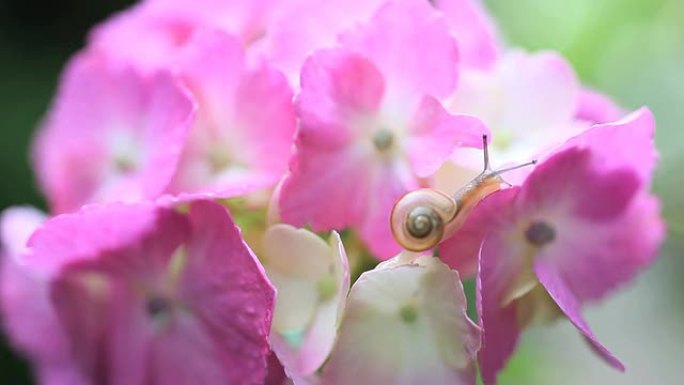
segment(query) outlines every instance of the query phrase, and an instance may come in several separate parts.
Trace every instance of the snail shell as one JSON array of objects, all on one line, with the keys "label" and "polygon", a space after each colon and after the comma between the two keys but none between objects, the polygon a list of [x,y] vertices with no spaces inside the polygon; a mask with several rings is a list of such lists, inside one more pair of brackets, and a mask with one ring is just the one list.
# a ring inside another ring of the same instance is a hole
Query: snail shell
[{"label": "snail shell", "polygon": [[455,216],[459,208],[457,202],[451,197],[439,191],[431,189],[420,189],[405,194],[395,205],[392,211],[390,221],[393,234],[398,243],[407,250],[420,252],[433,248],[443,239],[447,225]]}]

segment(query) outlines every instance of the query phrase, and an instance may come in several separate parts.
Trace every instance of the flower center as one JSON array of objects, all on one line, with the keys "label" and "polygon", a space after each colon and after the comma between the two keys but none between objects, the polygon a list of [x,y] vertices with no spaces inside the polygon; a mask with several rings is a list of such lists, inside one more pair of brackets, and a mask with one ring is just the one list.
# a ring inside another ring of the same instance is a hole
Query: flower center
[{"label": "flower center", "polygon": [[409,302],[402,306],[399,311],[399,314],[401,318],[405,323],[410,324],[414,323],[418,319],[418,314],[416,306],[413,302]]},{"label": "flower center", "polygon": [[317,282],[317,288],[320,300],[322,301],[326,301],[332,298],[336,295],[337,291],[337,285],[334,277],[329,276],[323,278]]},{"label": "flower center", "polygon": [[375,147],[379,152],[384,152],[391,148],[393,144],[394,140],[394,134],[389,130],[385,128],[381,128],[376,130],[373,136],[372,140]]},{"label": "flower center", "polygon": [[225,147],[218,145],[211,147],[208,152],[208,159],[211,169],[213,173],[218,174],[224,171],[231,166],[233,162],[230,155],[229,151]]},{"label": "flower center", "polygon": [[162,296],[157,295],[153,295],[147,299],[145,304],[145,308],[148,314],[152,318],[158,318],[163,317],[167,315],[171,312],[173,306],[172,302],[169,298]]},{"label": "flower center", "polygon": [[556,231],[551,225],[546,222],[542,221],[533,221],[528,227],[525,232],[525,236],[529,243],[536,246],[543,246],[550,243],[554,241],[556,236]]},{"label": "flower center", "polygon": [[115,157],[114,162],[114,167],[118,172],[122,174],[126,174],[130,173],[135,170],[136,166],[136,161],[129,157],[122,154]]}]

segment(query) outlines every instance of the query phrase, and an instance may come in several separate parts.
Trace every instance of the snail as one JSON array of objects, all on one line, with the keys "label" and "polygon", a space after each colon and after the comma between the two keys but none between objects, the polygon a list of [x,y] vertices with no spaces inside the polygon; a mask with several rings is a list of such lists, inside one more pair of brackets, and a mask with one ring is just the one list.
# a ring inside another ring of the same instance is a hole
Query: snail
[{"label": "snail", "polygon": [[390,218],[390,224],[395,240],[404,248],[411,251],[420,252],[428,250],[434,247],[443,240],[454,234],[464,223],[472,209],[485,197],[501,188],[503,181],[501,174],[509,171],[536,164],[536,160],[523,164],[499,170],[492,170],[489,161],[487,135],[483,135],[484,168],[482,172],[458,191],[454,196],[450,196],[438,190],[426,188],[409,192],[400,198],[393,207]]}]

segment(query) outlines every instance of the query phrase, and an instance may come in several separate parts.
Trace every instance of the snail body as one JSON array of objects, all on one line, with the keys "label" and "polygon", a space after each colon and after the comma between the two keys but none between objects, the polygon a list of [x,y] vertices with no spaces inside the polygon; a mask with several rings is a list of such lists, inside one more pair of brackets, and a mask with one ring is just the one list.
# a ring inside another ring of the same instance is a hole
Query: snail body
[{"label": "snail body", "polygon": [[504,172],[534,164],[536,161],[497,171],[490,170],[487,147],[487,137],[483,136],[484,150],[484,171],[459,190],[454,196],[450,196],[438,190],[426,188],[413,191],[407,193],[395,203],[390,216],[390,224],[395,240],[405,249],[416,252],[421,252],[433,248],[443,240],[449,238],[463,225],[471,211],[482,199],[501,188],[503,181],[500,175]]},{"label": "snail body", "polygon": [[440,191],[428,188],[411,191],[398,200],[392,211],[390,220],[393,234],[398,243],[407,250],[419,252],[431,249],[443,240],[451,236],[463,225],[468,215],[480,200],[500,188],[502,181],[498,174],[491,172],[484,172],[474,179],[461,189],[452,197]]}]

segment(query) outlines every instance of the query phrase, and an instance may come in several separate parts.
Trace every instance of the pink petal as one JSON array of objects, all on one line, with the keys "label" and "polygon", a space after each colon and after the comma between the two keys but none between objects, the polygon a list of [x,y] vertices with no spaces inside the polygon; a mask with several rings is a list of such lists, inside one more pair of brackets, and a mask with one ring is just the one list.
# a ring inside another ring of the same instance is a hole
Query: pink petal
[{"label": "pink petal", "polygon": [[482,148],[482,135],[490,132],[477,118],[464,115],[451,115],[445,111],[441,104],[434,98],[427,96],[423,99],[409,131],[411,135],[406,145],[406,150],[410,157],[413,169],[418,177],[428,177],[434,174],[444,162],[450,158],[456,148],[463,147],[469,147]]},{"label": "pink petal", "polygon": [[175,171],[188,129],[194,117],[194,102],[169,74],[159,74],[147,79],[129,68],[117,68],[94,55],[82,54],[73,59],[66,71],[54,104],[35,142],[34,159],[40,184],[47,195],[53,211],[57,213],[76,210],[83,204],[94,202],[129,201],[154,198],[166,188]]},{"label": "pink petal", "polygon": [[624,114],[621,108],[612,100],[608,96],[587,88],[585,88],[580,91],[578,108],[576,112],[576,118],[596,124],[597,123],[604,123],[613,122],[619,120]]},{"label": "pink petal", "polygon": [[458,43],[459,52],[461,57],[461,66],[486,69],[491,66],[500,54],[501,46],[500,38],[495,24],[482,3],[478,0],[433,0],[432,2],[436,8],[443,12],[450,28]]},{"label": "pink petal", "polygon": [[301,120],[297,141],[297,153],[290,166],[291,172],[284,180],[279,201],[281,215],[284,221],[300,227],[307,223],[318,231],[354,226],[360,229],[361,235],[381,258],[388,258],[398,250],[389,227],[389,213],[393,204],[406,190],[405,185],[415,183],[410,173],[401,162],[390,159],[380,159],[372,145],[372,141],[367,137],[369,120],[373,119],[384,91],[382,78],[375,67],[365,59],[341,50],[318,51],[307,62],[302,73],[302,90],[298,102]]},{"label": "pink petal", "polygon": [[455,86],[457,78],[458,52],[455,41],[450,35],[445,21],[426,1],[394,0],[384,4],[369,23],[343,35],[340,39],[343,46],[359,53],[366,57],[378,67],[387,81],[389,100],[385,102],[398,112],[407,107],[411,110],[418,104],[423,95],[427,94],[439,98],[448,96]]},{"label": "pink petal", "polygon": [[177,59],[183,52],[194,33],[204,28],[220,30],[238,36],[242,44],[249,45],[263,36],[272,12],[276,8],[273,0],[220,1],[212,0],[204,0],[192,2],[162,0],[164,1],[145,1],[113,17],[96,27],[89,36],[89,45],[95,51],[117,62],[132,65],[143,72],[150,73],[160,69],[166,70],[173,69]]},{"label": "pink petal", "polygon": [[26,261],[35,271],[43,276],[53,276],[59,273],[63,266],[73,263],[95,259],[101,253],[133,242],[152,230],[158,220],[158,213],[152,204],[126,205],[122,204],[89,205],[75,213],[65,214],[54,217],[49,220],[33,234],[28,243],[32,252],[26,256]]},{"label": "pink petal", "polygon": [[295,116],[291,90],[285,78],[276,70],[264,64],[256,68],[246,68],[243,47],[237,39],[220,31],[203,31],[197,33],[189,43],[180,66],[184,78],[200,102],[200,115],[190,134],[189,141],[171,190],[175,192],[211,193],[219,197],[227,198],[236,193],[238,186],[252,186],[251,191],[273,186],[286,170],[291,151],[295,128]]},{"label": "pink petal", "polygon": [[556,270],[553,266],[542,259],[538,259],[534,266],[535,273],[540,281],[563,312],[573,324],[583,335],[594,351],[598,354],[610,365],[621,371],[625,370],[624,365],[599,342],[581,315],[578,300],[570,289],[566,286],[565,281],[560,272]]},{"label": "pink petal", "polygon": [[297,102],[302,127],[299,136],[299,141],[329,141],[329,146],[346,144],[354,135],[354,131],[363,129],[354,127],[354,123],[360,126],[363,120],[372,117],[378,110],[385,92],[385,85],[382,74],[372,63],[360,56],[343,50],[319,50],[307,60],[302,70],[301,89]]},{"label": "pink petal", "polygon": [[260,58],[264,57],[284,72],[293,84],[297,84],[302,66],[308,56],[314,51],[323,47],[331,47],[335,45],[337,37],[340,33],[354,27],[357,23],[365,21],[374,13],[383,0],[335,0],[319,1],[295,0],[280,2],[270,22],[265,36],[250,47],[250,55]]}]

